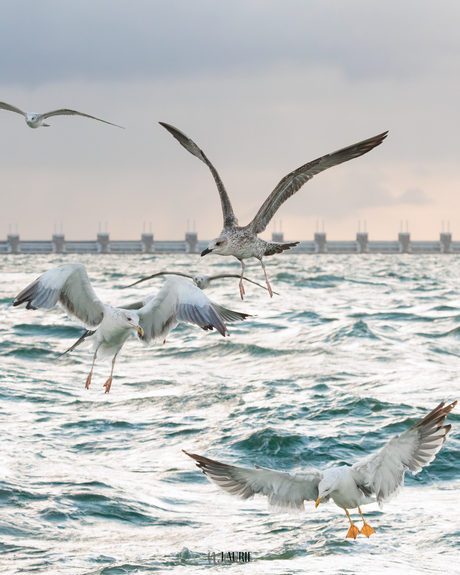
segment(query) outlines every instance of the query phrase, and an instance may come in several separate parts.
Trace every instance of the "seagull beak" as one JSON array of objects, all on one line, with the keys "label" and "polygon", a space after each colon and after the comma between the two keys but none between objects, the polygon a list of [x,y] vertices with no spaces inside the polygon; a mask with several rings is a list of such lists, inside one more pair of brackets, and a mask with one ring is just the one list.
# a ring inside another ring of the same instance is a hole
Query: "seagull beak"
[{"label": "seagull beak", "polygon": [[138,330],[139,335],[142,336],[143,336],[144,332],[143,328],[139,326],[134,326],[136,330],[137,332]]},{"label": "seagull beak", "polygon": [[205,256],[207,254],[212,252],[212,249],[207,248],[201,252],[201,257]]},{"label": "seagull beak", "polygon": [[316,509],[320,503],[321,502],[323,498],[319,498],[316,500],[315,507]]}]

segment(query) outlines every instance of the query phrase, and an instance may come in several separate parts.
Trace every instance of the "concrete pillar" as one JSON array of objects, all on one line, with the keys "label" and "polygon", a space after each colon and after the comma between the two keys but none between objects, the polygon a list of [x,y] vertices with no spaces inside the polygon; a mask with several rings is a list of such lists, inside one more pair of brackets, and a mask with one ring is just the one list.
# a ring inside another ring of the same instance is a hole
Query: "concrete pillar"
[{"label": "concrete pillar", "polygon": [[64,251],[65,242],[65,238],[64,234],[53,234],[52,238],[53,248],[55,253],[63,253]]},{"label": "concrete pillar", "polygon": [[109,246],[110,242],[108,233],[98,233],[97,236],[97,241],[99,249],[98,248],[99,253],[109,253]]},{"label": "concrete pillar", "polygon": [[282,232],[273,232],[272,235],[272,242],[280,243],[284,242],[284,233]]},{"label": "concrete pillar", "polygon": [[197,253],[197,245],[198,241],[196,232],[186,232],[185,238],[186,246],[186,253]]},{"label": "concrete pillar", "polygon": [[20,238],[18,234],[10,234],[7,236],[7,240],[9,247],[9,252],[17,254],[19,251]]},{"label": "concrete pillar", "polygon": [[444,232],[440,234],[441,248],[441,252],[444,253],[452,253],[452,236],[451,232],[445,233]]},{"label": "concrete pillar", "polygon": [[316,250],[314,250],[318,253],[326,253],[327,251],[326,233],[323,232],[321,233],[316,232],[314,238],[316,246]]},{"label": "concrete pillar", "polygon": [[143,252],[146,253],[152,253],[155,251],[154,246],[154,238],[153,234],[149,233],[143,233],[141,236],[141,241],[143,245]]},{"label": "concrete pillar", "polygon": [[358,232],[356,237],[358,245],[358,249],[359,253],[368,253],[369,249],[369,245],[368,234],[367,232]]},{"label": "concrete pillar", "polygon": [[410,233],[406,232],[404,233],[400,232],[398,236],[398,239],[400,243],[402,253],[410,253]]}]

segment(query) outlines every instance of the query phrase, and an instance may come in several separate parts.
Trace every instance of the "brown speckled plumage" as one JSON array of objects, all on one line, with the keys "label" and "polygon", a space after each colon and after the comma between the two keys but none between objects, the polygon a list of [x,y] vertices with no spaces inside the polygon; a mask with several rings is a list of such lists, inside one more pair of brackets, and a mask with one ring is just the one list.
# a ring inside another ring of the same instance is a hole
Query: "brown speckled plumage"
[{"label": "brown speckled plumage", "polygon": [[185,134],[173,126],[160,122],[188,151],[206,164],[213,175],[220,196],[223,214],[223,228],[219,237],[211,241],[207,249],[202,252],[202,256],[212,252],[220,255],[236,257],[242,263],[242,272],[240,278],[240,293],[242,300],[244,295],[243,277],[245,266],[243,260],[253,257],[259,259],[263,268],[267,287],[271,297],[273,293],[267,277],[262,257],[280,253],[295,246],[299,242],[283,243],[268,242],[259,238],[257,234],[262,233],[283,203],[293,195],[309,180],[317,174],[331,167],[358,157],[368,152],[383,142],[389,132],[386,132],[321,157],[301,166],[284,177],[278,184],[263,204],[252,221],[246,227],[240,227],[234,212],[227,192],[217,171],[201,149]]}]

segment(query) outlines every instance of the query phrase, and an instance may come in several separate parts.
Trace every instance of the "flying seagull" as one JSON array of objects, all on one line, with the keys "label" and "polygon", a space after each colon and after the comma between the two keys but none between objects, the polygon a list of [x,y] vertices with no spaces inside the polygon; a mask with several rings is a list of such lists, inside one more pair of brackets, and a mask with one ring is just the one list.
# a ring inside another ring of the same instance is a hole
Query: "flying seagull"
[{"label": "flying seagull", "polygon": [[[454,402],[448,405],[442,402],[422,420],[399,436],[393,437],[383,448],[350,466],[331,467],[322,471],[315,468],[309,468],[301,472],[288,472],[273,470],[255,465],[255,469],[242,468],[226,464],[198,455],[184,452],[196,461],[199,468],[215,483],[225,491],[242,499],[247,499],[258,493],[267,496],[270,508],[287,511],[304,510],[304,501],[314,501],[317,508],[322,500],[332,499],[337,506],[344,509],[350,522],[350,527],[346,537],[355,539],[360,532],[368,537],[375,531],[364,519],[360,506],[377,501],[380,507],[399,493],[403,486],[405,471],[415,474],[434,460],[452,426],[443,424],[446,417],[458,402]],[[348,510],[358,508],[364,524],[361,530],[353,523]]]},{"label": "flying seagull", "polygon": [[4,102],[0,102],[0,109],[14,112],[24,116],[27,125],[32,128],[49,127],[49,124],[44,123],[44,120],[50,117],[64,115],[77,116],[75,115],[86,117],[92,119],[111,125],[124,129],[123,127],[101,119],[84,113],[69,109],[59,109],[41,114],[37,113],[27,113],[14,106]]},{"label": "flying seagull", "polygon": [[226,309],[208,299],[206,295],[190,281],[175,277],[169,278],[156,296],[149,296],[137,311],[113,307],[104,304],[94,292],[84,265],[79,263],[61,265],[47,271],[19,294],[13,301],[13,307],[27,302],[26,308],[34,310],[39,309],[50,310],[58,303],[70,318],[73,318],[88,330],[68,351],[72,350],[85,340],[91,343],[94,353],[91,369],[84,387],[89,388],[96,358],[103,359],[112,358],[112,367],[110,376],[104,385],[106,393],[110,391],[116,357],[133,330],[138,332],[140,340],[148,345],[157,340],[164,340],[171,330],[180,322],[196,324],[204,330],[216,330],[224,337],[229,334],[225,322],[243,320],[249,315]]},{"label": "flying seagull", "polygon": [[[151,275],[143,278],[127,286],[123,289],[129,288],[153,278],[164,275],[175,275],[184,277],[192,279],[195,284],[202,290],[206,289],[210,284],[210,282],[218,279],[227,278],[240,278],[240,274],[220,274],[212,276],[202,275],[191,275],[179,272],[161,271]],[[243,279],[263,289],[267,290],[267,288],[256,282],[244,276]],[[273,292],[274,294],[279,295],[277,292]]]},{"label": "flying seagull", "polygon": [[223,214],[223,228],[220,236],[211,241],[206,249],[202,251],[201,257],[211,252],[225,256],[234,256],[241,262],[242,268],[239,284],[241,299],[244,295],[243,277],[245,267],[244,260],[253,257],[257,258],[261,263],[264,273],[267,287],[271,298],[273,294],[262,258],[282,252],[296,246],[299,242],[284,243],[268,242],[258,237],[265,229],[281,205],[294,194],[309,180],[317,174],[331,167],[358,157],[368,152],[383,142],[389,132],[386,132],[321,157],[302,166],[290,173],[281,180],[263,204],[252,221],[246,227],[240,227],[232,207],[229,197],[217,171],[201,149],[185,134],[176,128],[166,123],[160,122],[179,142],[183,147],[206,164],[213,175],[220,197]]}]

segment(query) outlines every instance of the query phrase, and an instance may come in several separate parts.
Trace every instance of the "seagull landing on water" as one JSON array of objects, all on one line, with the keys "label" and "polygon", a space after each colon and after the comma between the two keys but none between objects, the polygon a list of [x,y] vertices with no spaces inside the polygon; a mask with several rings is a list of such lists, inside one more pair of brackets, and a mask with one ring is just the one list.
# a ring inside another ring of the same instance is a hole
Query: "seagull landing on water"
[{"label": "seagull landing on water", "polygon": [[0,109],[14,112],[23,116],[28,126],[32,128],[49,127],[49,124],[44,123],[44,120],[50,117],[64,115],[76,116],[76,115],[92,119],[111,125],[124,129],[123,127],[101,119],[84,113],[69,109],[59,109],[41,114],[37,113],[27,113],[14,106],[4,102],[0,102]]},{"label": "seagull landing on water", "polygon": [[[176,275],[192,279],[196,286],[202,290],[208,288],[211,282],[215,280],[227,278],[240,278],[240,274],[221,274],[210,276],[199,274],[194,276],[180,272],[165,271],[161,271],[143,278],[125,287],[127,288],[131,287],[156,277],[164,275]],[[244,276],[243,279],[263,289],[267,290],[266,287]],[[274,294],[279,295],[278,293],[273,291]]]},{"label": "seagull landing on water", "polygon": [[87,328],[87,332],[67,351],[71,351],[84,341],[92,343],[94,353],[91,370],[84,387],[89,388],[96,358],[103,359],[112,358],[112,367],[110,376],[104,385],[106,393],[110,391],[116,357],[133,330],[138,332],[140,340],[148,345],[156,340],[165,340],[166,336],[181,322],[194,324],[205,330],[216,330],[224,337],[229,334],[225,322],[241,321],[247,318],[248,314],[231,311],[209,300],[206,295],[190,281],[179,278],[169,278],[156,296],[150,296],[138,304],[129,306],[125,309],[112,307],[104,304],[97,296],[93,289],[83,264],[77,263],[61,265],[46,272],[21,292],[13,301],[13,307],[27,302],[26,308],[34,310],[39,309],[50,310],[58,303],[68,316]]},{"label": "seagull landing on water", "polygon": [[[393,437],[383,448],[350,466],[332,467],[322,471],[315,468],[309,468],[301,472],[287,472],[268,469],[255,465],[255,470],[229,465],[198,455],[184,452],[196,461],[198,466],[214,483],[227,492],[244,500],[258,493],[267,496],[270,508],[280,511],[294,512],[304,510],[304,501],[315,501],[315,508],[324,500],[332,499],[336,505],[344,510],[350,522],[350,527],[346,537],[355,539],[360,532],[368,537],[376,531],[364,520],[360,506],[377,501],[380,507],[399,493],[403,486],[405,472],[409,470],[413,474],[417,474],[425,466],[432,462],[445,440],[452,425],[443,426],[446,417],[458,402],[454,402],[448,405],[442,402],[422,420],[399,436]],[[364,523],[361,530],[352,522],[348,509],[358,509]]]},{"label": "seagull landing on water", "polygon": [[239,286],[242,300],[245,293],[243,282],[243,278],[245,267],[244,260],[253,257],[257,258],[261,263],[264,273],[267,287],[271,298],[273,294],[262,258],[283,252],[295,246],[300,242],[284,243],[267,242],[256,235],[262,233],[282,204],[293,195],[309,180],[317,174],[331,167],[358,157],[368,152],[382,143],[388,132],[376,136],[319,158],[304,165],[290,173],[281,180],[260,208],[252,222],[243,228],[239,226],[226,190],[217,171],[201,149],[186,135],[176,128],[166,123],[160,122],[179,142],[183,147],[206,164],[213,175],[220,196],[223,214],[223,228],[220,236],[210,242],[207,248],[202,252],[201,256],[211,253],[227,256],[234,256],[241,262],[242,268]]}]

